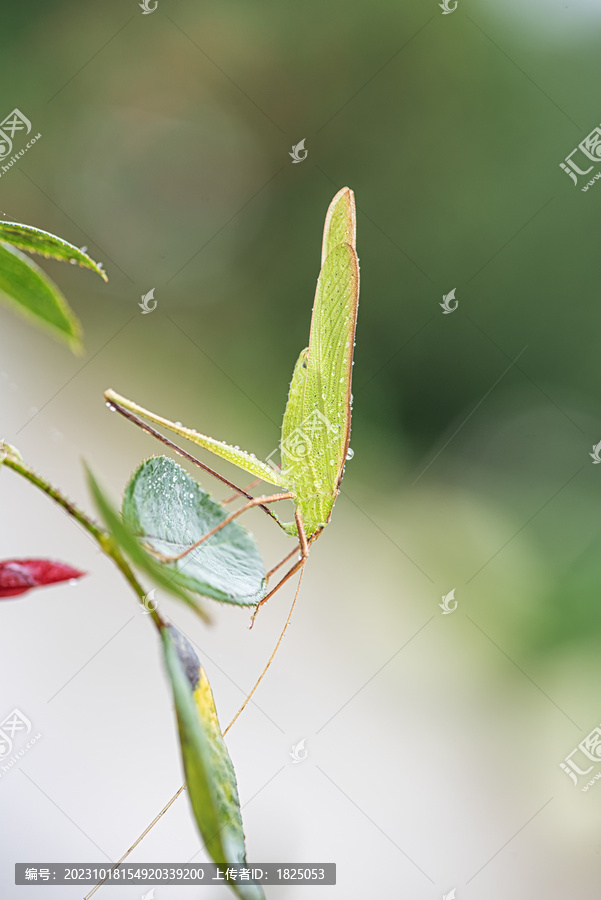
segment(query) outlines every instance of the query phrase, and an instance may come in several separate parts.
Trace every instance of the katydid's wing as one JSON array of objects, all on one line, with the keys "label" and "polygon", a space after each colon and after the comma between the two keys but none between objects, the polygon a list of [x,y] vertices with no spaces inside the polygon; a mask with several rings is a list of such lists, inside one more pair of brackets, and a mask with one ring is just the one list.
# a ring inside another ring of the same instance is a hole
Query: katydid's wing
[{"label": "katydid's wing", "polygon": [[282,427],[281,453],[282,459],[281,475],[290,489],[295,491],[300,499],[328,495],[334,499],[341,479],[350,436],[350,395],[353,347],[356,322],[359,282],[358,263],[355,251],[356,227],[354,196],[350,189],[344,187],[332,200],[326,216],[322,246],[322,266],[316,292],[311,327],[310,346],[300,354],[294,370]]},{"label": "katydid's wing", "polygon": [[313,423],[309,430],[313,449],[306,463],[311,466],[318,482],[329,485],[334,493],[339,489],[350,440],[352,366],[359,291],[359,271],[357,255],[349,243],[341,243],[331,251],[322,267],[318,281],[312,317],[303,402],[304,423]]},{"label": "katydid's wing", "polygon": [[338,244],[347,243],[356,250],[356,219],[354,195],[350,188],[345,187],[338,192],[330,203],[326,216],[323,235],[321,264],[323,265],[329,254]]},{"label": "katydid's wing", "polygon": [[309,349],[305,348],[301,353],[295,366],[291,382],[282,425],[282,439],[280,444],[281,462],[281,477],[288,487],[293,490],[299,487],[295,463],[298,457],[296,446],[299,440],[303,444],[303,423],[304,411],[303,406],[307,369],[307,362]]},{"label": "katydid's wing", "polygon": [[109,405],[113,402],[118,404],[131,412],[165,428],[185,438],[237,466],[255,477],[275,485],[283,486],[283,482],[277,472],[267,464],[252,454],[221,441],[212,438],[155,414],[111,390],[107,390],[104,395]]}]

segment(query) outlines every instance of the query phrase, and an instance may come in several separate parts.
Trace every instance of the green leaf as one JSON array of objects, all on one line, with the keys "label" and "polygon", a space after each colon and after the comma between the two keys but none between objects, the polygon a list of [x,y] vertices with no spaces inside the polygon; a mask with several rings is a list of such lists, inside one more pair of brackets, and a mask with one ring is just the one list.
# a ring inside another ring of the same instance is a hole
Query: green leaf
[{"label": "green leaf", "polygon": [[22,314],[48,329],[56,336],[66,341],[74,351],[79,351],[81,347],[80,340],[81,330],[79,322],[68,306],[63,296],[58,288],[35,263],[17,249],[0,243],[0,296],[11,303]]},{"label": "green leaf", "polygon": [[0,242],[8,243],[23,250],[61,261],[67,261],[92,270],[99,274],[106,283],[108,278],[101,265],[95,262],[85,251],[78,248],[59,237],[35,227],[15,222],[0,221]]},{"label": "green leaf", "polygon": [[[192,809],[208,853],[217,865],[246,866],[245,842],[236,779],[233,765],[222,735],[209,682],[192,646],[178,630],[171,626],[161,631],[167,670],[172,684],[179,730],[182,757]],[[230,883],[232,890],[242,900],[265,900],[261,887],[252,884]]]},{"label": "green leaf", "polygon": [[[156,551],[166,556],[174,556],[184,551],[226,518],[223,508],[175,461],[163,456],[151,458],[140,465],[127,486],[123,502],[123,520],[129,531],[139,536]],[[244,606],[255,605],[265,594],[265,568],[254,539],[241,525],[233,521],[177,562],[162,564],[176,583],[190,590],[219,601]]]},{"label": "green leaf", "polygon": [[145,572],[161,587],[168,591],[193,608],[205,621],[209,621],[209,617],[199,604],[178,583],[170,569],[156,561],[150,554],[146,552],[135,537],[124,523],[110,501],[102,491],[90,470],[86,469],[90,489],[97,508],[112,538],[120,549],[130,560],[136,566]]}]

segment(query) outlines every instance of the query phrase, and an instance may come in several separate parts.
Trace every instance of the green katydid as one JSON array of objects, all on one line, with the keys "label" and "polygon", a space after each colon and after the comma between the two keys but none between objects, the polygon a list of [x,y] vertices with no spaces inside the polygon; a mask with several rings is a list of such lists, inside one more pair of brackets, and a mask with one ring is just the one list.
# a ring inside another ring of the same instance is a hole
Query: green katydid
[{"label": "green katydid", "polygon": [[[254,614],[299,569],[300,576],[291,608],[277,643],[263,671],[238,711],[223,733],[227,733],[248,703],[261,682],[281,643],[291,618],[298,595],[309,548],[329,523],[342,480],[346,459],[350,458],[351,394],[353,354],[359,291],[359,272],[356,251],[356,217],[353,191],[344,187],[334,197],[327,211],[323,236],[321,265],[312,314],[309,346],[301,352],[294,370],[283,420],[280,448],[282,465],[276,469],[251,454],[156,415],[111,390],[105,392],[107,404],[156,438],[230,487],[248,501],[194,544],[176,556],[159,558],[165,562],[174,562],[185,556],[246,510],[256,506],[274,518],[284,531],[298,539],[299,545],[267,574],[268,578],[300,551],[300,556],[276,586],[259,601]],[[168,429],[241,468],[256,479],[245,489],[237,486],[151,427],[148,421]],[[292,500],[295,507],[294,523],[282,523],[269,506],[279,500]],[[121,864],[182,793],[184,784],[116,864]],[[247,491],[262,480],[281,488],[278,494],[254,497]],[[87,896],[88,900],[103,882],[99,882]]]},{"label": "green katydid", "polygon": [[[247,498],[247,502],[194,544],[176,556],[161,557],[162,562],[174,562],[185,556],[246,510],[258,506],[274,518],[284,531],[298,539],[300,545],[268,573],[268,578],[300,550],[300,556],[272,590],[260,600],[253,615],[293,575],[304,567],[311,543],[316,540],[330,520],[349,452],[353,353],[359,290],[359,271],[356,250],[356,217],[353,191],[345,187],[336,194],[327,211],[322,244],[321,268],[316,289],[308,347],[302,351],[295,366],[283,419],[280,448],[281,465],[275,468],[251,454],[155,414],[111,390],[104,392],[108,405]],[[254,497],[187,453],[149,426],[147,422],[162,426],[241,468],[256,479],[252,486],[264,480],[280,488],[280,493]],[[269,505],[281,500],[292,500],[295,507],[294,523],[281,522]]]}]

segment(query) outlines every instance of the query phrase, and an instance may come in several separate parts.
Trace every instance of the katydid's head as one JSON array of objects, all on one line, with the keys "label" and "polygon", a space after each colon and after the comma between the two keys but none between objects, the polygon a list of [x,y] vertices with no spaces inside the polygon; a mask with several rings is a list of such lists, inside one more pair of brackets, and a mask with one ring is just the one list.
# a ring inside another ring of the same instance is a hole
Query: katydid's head
[{"label": "katydid's head", "polygon": [[321,530],[329,521],[342,477],[350,440],[352,367],[359,289],[359,272],[356,251],[356,225],[354,195],[350,189],[344,187],[334,198],[327,212],[322,245],[322,263],[315,296],[308,347],[301,352],[294,370],[283,421],[281,443],[282,477],[288,489],[294,492],[309,536]]}]

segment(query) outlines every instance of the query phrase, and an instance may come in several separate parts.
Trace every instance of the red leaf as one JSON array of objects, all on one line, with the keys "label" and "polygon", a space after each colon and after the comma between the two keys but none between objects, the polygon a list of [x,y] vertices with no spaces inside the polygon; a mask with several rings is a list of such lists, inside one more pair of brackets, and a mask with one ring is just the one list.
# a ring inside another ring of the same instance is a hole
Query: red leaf
[{"label": "red leaf", "polygon": [[34,588],[82,577],[85,573],[63,563],[40,559],[12,559],[0,561],[0,599],[15,596],[26,592]]}]

